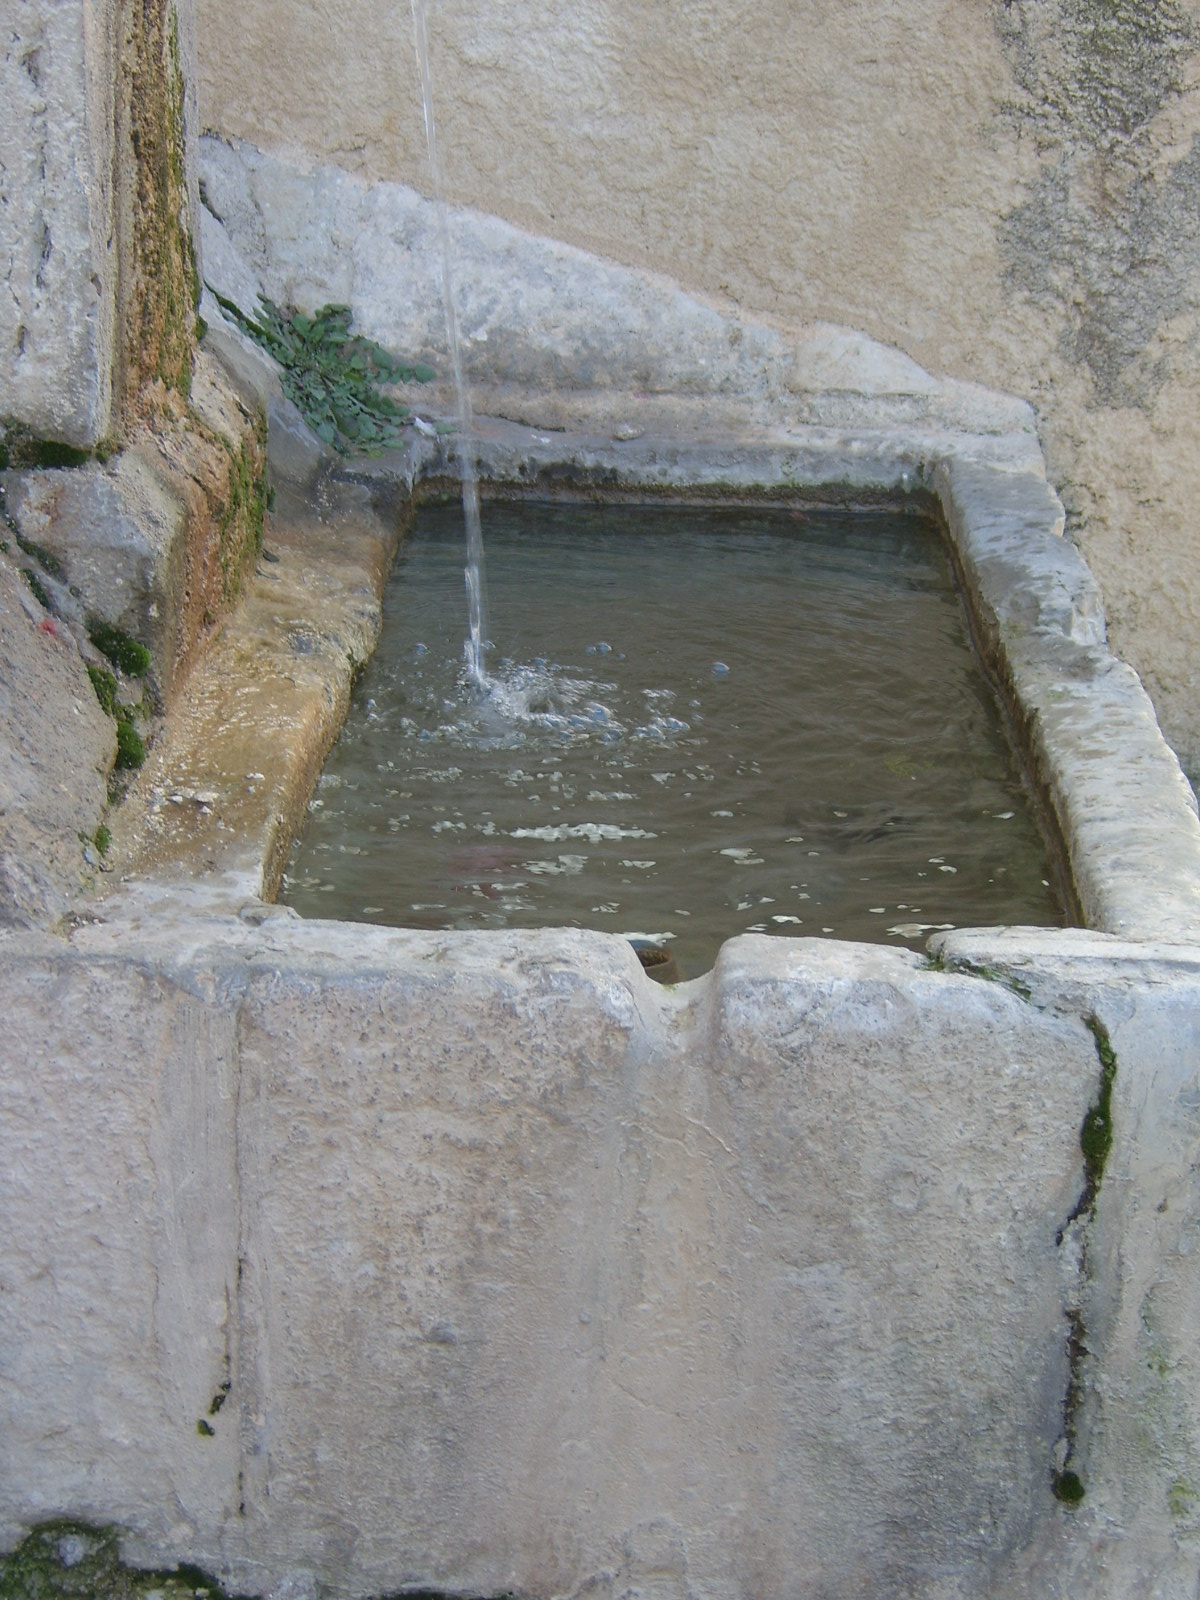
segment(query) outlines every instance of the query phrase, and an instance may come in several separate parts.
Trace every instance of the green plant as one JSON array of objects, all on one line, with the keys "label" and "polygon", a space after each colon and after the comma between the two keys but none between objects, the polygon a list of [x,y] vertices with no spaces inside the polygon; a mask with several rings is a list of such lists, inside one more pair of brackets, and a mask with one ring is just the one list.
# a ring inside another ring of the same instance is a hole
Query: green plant
[{"label": "green plant", "polygon": [[309,317],[290,307],[282,309],[262,295],[257,319],[213,290],[216,300],[235,322],[281,365],[281,386],[322,441],[344,455],[356,450],[373,455],[399,442],[401,429],[411,421],[410,409],[382,392],[378,385],[428,381],[436,375],[427,365],[399,361],[375,341],[351,332],[352,312],[348,306],[326,305]]},{"label": "green plant", "polygon": [[148,671],[151,664],[150,652],[144,646],[113,625],[97,619],[90,619],[88,627],[88,634],[94,646],[122,672],[131,677],[141,677]]},{"label": "green plant", "polygon": [[31,568],[21,568],[21,574],[27,585],[43,609],[49,612],[53,609],[50,597],[36,573]]},{"label": "green plant", "polygon": [[0,470],[10,468],[71,468],[81,465],[91,459],[93,451],[57,440],[39,437],[26,427],[13,419],[0,420]]},{"label": "green plant", "polygon": [[[116,677],[106,669],[88,665],[87,671],[101,708],[116,721],[117,749],[115,764],[116,769],[133,769],[142,766],[146,755],[145,744],[133,721],[130,711],[117,701],[118,685]],[[108,847],[109,830],[102,825],[93,840],[102,855]],[[143,647],[119,634],[120,639],[145,656],[145,666],[149,665],[149,655]],[[128,656],[130,660],[141,661],[140,656]],[[91,638],[96,642],[94,631]]]},{"label": "green plant", "polygon": [[1052,1490],[1056,1498],[1063,1504],[1074,1507],[1079,1505],[1085,1497],[1085,1488],[1079,1476],[1073,1470],[1064,1470],[1054,1474],[1052,1481]]},{"label": "green plant", "polygon": [[116,722],[117,744],[116,769],[131,769],[139,767],[144,763],[146,755],[145,744],[132,722],[126,717],[118,716]]},{"label": "green plant", "polygon": [[46,547],[15,532],[14,536],[19,547],[24,553],[34,558],[45,572],[52,577],[65,582],[66,574],[64,568],[55,554]]},{"label": "green plant", "polygon": [[121,1531],[114,1527],[97,1527],[61,1520],[36,1526],[19,1546],[0,1558],[0,1600],[152,1600],[221,1600],[225,1592],[199,1569],[184,1565],[168,1571],[142,1570],[122,1564],[120,1551]]},{"label": "green plant", "polygon": [[92,837],[92,841],[96,849],[101,856],[105,855],[110,847],[112,838],[111,831],[106,824],[101,823],[97,827]]},{"label": "green plant", "polygon": [[116,677],[105,669],[89,665],[87,671],[101,708],[110,716],[116,716],[118,687]]}]

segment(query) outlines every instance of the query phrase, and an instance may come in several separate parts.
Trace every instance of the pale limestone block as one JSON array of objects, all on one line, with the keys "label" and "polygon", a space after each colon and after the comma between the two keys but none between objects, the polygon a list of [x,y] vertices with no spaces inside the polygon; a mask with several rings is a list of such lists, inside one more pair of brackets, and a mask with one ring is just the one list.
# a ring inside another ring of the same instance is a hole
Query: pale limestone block
[{"label": "pale limestone block", "polygon": [[84,446],[93,444],[110,432],[116,352],[118,251],[114,233],[113,172],[118,25],[112,0],[71,0],[67,3],[7,6],[0,58],[0,336],[0,417],[16,418],[34,432]]},{"label": "pale limestone block", "polygon": [[45,578],[37,562],[15,550],[0,558],[0,924],[46,923],[65,913],[89,872],[84,849],[90,849],[93,866],[99,857],[88,844],[105,811],[107,777],[116,753],[114,721],[101,710],[70,632],[45,614],[17,570],[18,561]]},{"label": "pale limestone block", "polygon": [[123,451],[106,464],[92,461],[76,468],[4,474],[8,507],[23,536],[50,550],[62,565],[69,592],[61,598],[64,609],[75,608],[84,620],[92,616],[118,626],[151,650],[153,682],[164,696],[170,692],[177,659],[185,642],[181,638],[188,572],[189,507],[147,451]]},{"label": "pale limestone block", "polygon": [[4,1382],[0,1386],[6,1486],[0,1524],[6,1548],[18,1528],[60,1514],[103,1523],[117,1522],[163,1549],[193,1548],[214,1555],[213,1532],[237,1510],[238,1431],[234,1404],[221,1403],[236,1337],[237,1201],[234,1134],[237,1082],[228,996],[211,968],[180,982],[142,962],[80,961],[57,942],[32,960],[3,961],[6,1070],[0,1076],[5,1292],[0,1298]]}]

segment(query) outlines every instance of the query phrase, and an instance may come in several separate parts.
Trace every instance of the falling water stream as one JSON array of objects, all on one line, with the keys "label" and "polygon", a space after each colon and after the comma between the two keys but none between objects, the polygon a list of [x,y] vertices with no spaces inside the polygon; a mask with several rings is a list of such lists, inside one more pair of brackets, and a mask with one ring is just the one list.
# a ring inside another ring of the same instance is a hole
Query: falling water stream
[{"label": "falling water stream", "polygon": [[901,519],[614,508],[606,515],[528,507],[516,520],[498,511],[488,523],[507,656],[488,672],[477,442],[458,329],[451,238],[434,107],[425,0],[411,1],[440,248],[443,303],[455,395],[466,543],[467,638],[460,653],[461,601],[444,607],[463,539],[452,514],[423,512],[425,535],[409,540],[393,578],[385,634],[319,789],[285,881],[285,897],[304,913],[429,927],[593,926],[672,948],[685,975],[705,970],[724,939],[741,931],[888,940],[921,948],[932,929],[992,922],[1061,923],[1043,852],[989,689],[968,647],[959,602],[932,531]]},{"label": "falling water stream", "polygon": [[443,300],[457,411],[466,539],[465,581],[468,605],[468,637],[464,647],[469,675],[480,689],[488,682],[483,659],[485,635],[484,559],[476,455],[469,389],[464,376],[453,289],[452,254],[445,189],[436,131],[425,0],[412,0],[415,42],[421,81],[424,121],[440,241]]}]

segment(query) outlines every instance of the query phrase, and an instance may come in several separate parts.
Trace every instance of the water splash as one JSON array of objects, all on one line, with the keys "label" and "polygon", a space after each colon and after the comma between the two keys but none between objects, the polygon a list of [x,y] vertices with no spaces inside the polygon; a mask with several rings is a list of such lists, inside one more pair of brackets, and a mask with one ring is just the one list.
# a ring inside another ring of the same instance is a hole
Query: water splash
[{"label": "water splash", "polygon": [[464,377],[452,279],[452,254],[445,189],[436,130],[425,0],[412,0],[415,43],[421,82],[425,130],[440,241],[443,302],[456,400],[466,536],[466,565],[464,573],[468,608],[468,637],[463,647],[469,675],[479,688],[487,687],[488,677],[483,660],[486,610],[483,548],[474,427],[469,390]]}]

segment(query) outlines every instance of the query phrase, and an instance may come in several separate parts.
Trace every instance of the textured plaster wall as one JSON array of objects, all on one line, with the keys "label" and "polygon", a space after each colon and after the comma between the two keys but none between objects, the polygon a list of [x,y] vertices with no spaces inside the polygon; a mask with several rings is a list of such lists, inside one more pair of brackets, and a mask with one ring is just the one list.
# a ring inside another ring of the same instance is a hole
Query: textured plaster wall
[{"label": "textured plaster wall", "polygon": [[[852,0],[692,0],[649,9],[618,0],[531,5],[522,0],[434,0],[428,21],[450,198],[626,263],[667,273],[692,290],[785,325],[826,318],[896,344],[932,370],[1017,392],[1036,404],[1051,474],[1068,507],[1071,527],[1104,586],[1114,644],[1144,675],[1167,731],[1194,775],[1200,768],[1200,585],[1192,513],[1200,492],[1200,386],[1196,315],[1200,284],[1200,7],[1188,0]],[[198,0],[200,113],[203,125],[291,157],[317,157],[369,179],[390,178],[429,188],[409,7],[372,0],[318,6],[306,0]],[[288,71],[278,71],[279,40],[287,36]]]}]

